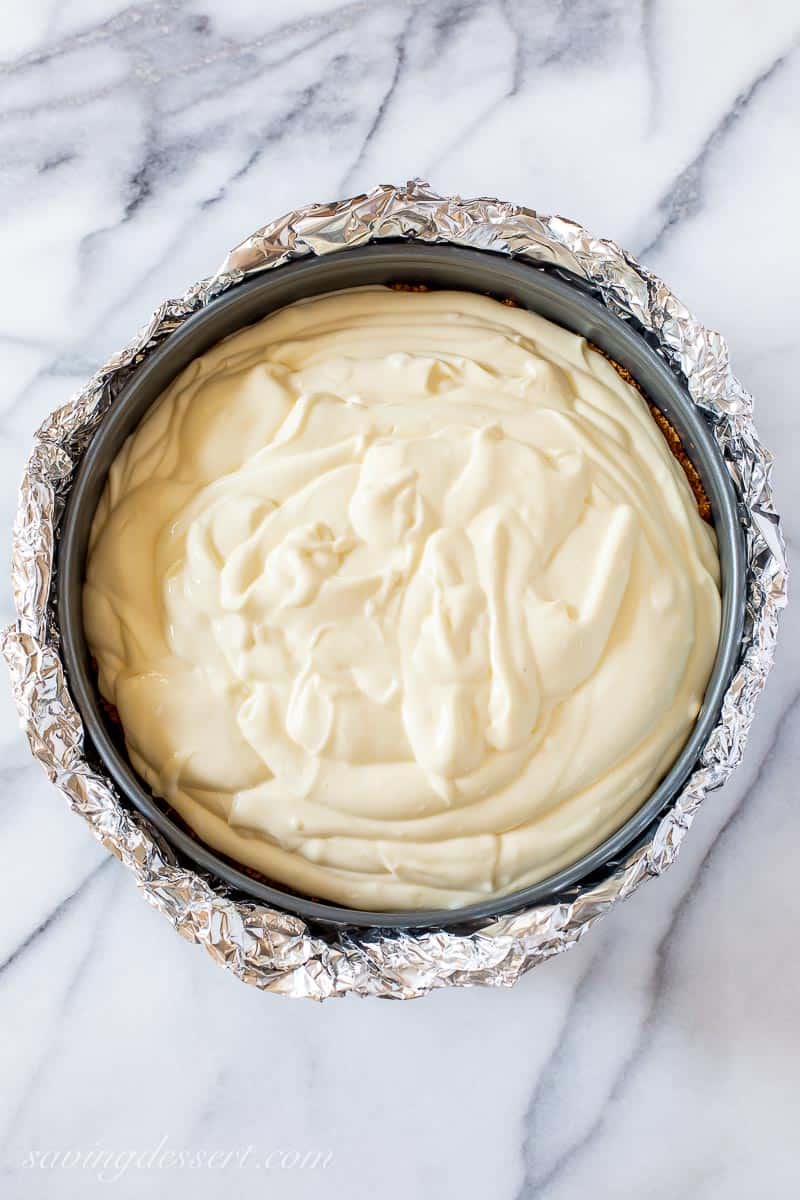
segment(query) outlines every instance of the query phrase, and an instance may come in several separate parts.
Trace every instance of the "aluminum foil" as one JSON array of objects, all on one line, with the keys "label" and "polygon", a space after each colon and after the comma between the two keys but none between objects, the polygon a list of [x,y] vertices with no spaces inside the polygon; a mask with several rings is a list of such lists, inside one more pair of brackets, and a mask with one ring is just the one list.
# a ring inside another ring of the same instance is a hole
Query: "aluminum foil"
[{"label": "aluminum foil", "polygon": [[[442,986],[511,986],[528,969],[573,945],[604,912],[672,864],[704,796],[725,781],[742,756],[757,700],[773,660],[779,611],[786,602],[786,557],[770,484],[772,456],[761,446],[752,420],[752,399],[731,372],[724,338],[700,325],[663,283],[612,242],[595,238],[576,223],[485,197],[471,200],[438,195],[419,179],[402,187],[382,185],[365,195],[330,204],[312,204],[264,226],[231,252],[216,274],[159,307],[145,328],[39,429],[22,483],[14,528],[12,570],[17,619],[1,636],[21,722],[34,754],[73,809],[86,820],[95,836],[130,869],[146,899],[186,938],[203,946],[214,959],[245,981],[269,991],[317,1000],[348,993],[410,999]],[[652,826],[645,841],[598,883],[573,889],[558,903],[540,904],[466,932],[449,930],[330,932],[226,891],[220,884],[182,865],[154,830],[121,801],[112,781],[84,758],[82,724],[65,683],[52,587],[55,549],[63,507],[77,465],[92,434],[133,371],[192,314],[248,276],[298,258],[344,250],[381,239],[397,237],[480,248],[563,270],[587,282],[606,306],[644,331],[705,413],[734,480],[747,547],[747,614],[740,664],[727,692],[719,721],[680,797]]]}]

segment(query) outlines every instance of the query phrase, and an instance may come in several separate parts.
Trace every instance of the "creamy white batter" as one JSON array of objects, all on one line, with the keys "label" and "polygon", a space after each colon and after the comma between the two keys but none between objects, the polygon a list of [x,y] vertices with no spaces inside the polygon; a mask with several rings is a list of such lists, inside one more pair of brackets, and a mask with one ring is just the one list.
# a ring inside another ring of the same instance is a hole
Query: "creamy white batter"
[{"label": "creamy white batter", "polygon": [[698,714],[715,655],[720,623],[719,568],[714,533],[699,517],[690,487],[640,396],[583,340],[530,313],[476,295],[360,289],[295,305],[224,341],[184,370],[125,444],[113,465],[93,526],[84,597],[85,624],[103,695],[119,709],[131,761],[156,794],[166,798],[205,841],[274,880],[313,895],[361,908],[454,907],[521,888],[567,865],[615,830],[647,796],[677,756]]}]

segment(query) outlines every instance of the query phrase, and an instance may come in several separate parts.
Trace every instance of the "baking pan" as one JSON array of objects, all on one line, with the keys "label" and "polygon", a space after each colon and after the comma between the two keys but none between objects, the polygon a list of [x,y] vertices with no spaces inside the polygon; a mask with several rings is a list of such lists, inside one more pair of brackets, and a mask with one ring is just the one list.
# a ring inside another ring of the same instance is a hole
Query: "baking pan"
[{"label": "baking pan", "polygon": [[[177,855],[232,888],[280,909],[324,924],[391,928],[456,927],[567,894],[630,851],[674,798],[692,770],[716,720],[740,651],[744,612],[744,548],[732,483],[704,416],[678,378],[634,326],[619,319],[592,296],[587,286],[571,276],[480,250],[402,241],[386,242],[289,263],[239,285],[190,318],[142,364],[113,403],[83,456],[66,508],[58,554],[57,611],[69,687],[82,718],[89,742],[124,796],[155,827]],[[129,764],[122,739],[99,695],[83,630],[81,596],[89,530],[110,466],[126,437],[134,430],[150,406],[189,362],[230,334],[295,301],[318,294],[358,286],[402,283],[471,291],[513,301],[586,338],[628,371],[677,431],[707,493],[718,540],[722,582],[721,640],[701,711],[683,751],[658,787],[612,837],[559,873],[516,893],[454,910],[369,913],[299,895],[252,874],[198,840],[165,803],[155,798]]]}]

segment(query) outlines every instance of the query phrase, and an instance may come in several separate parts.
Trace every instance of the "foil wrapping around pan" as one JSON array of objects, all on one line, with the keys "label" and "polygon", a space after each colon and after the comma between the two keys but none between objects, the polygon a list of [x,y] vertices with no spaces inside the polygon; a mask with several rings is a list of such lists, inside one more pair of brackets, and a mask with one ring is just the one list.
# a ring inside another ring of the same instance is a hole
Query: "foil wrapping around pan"
[{"label": "foil wrapping around pan", "polygon": [[[19,713],[33,752],[74,810],[85,818],[96,837],[131,870],[146,899],[185,937],[204,946],[211,956],[246,982],[276,993],[319,999],[351,993],[410,999],[440,986],[511,985],[528,969],[573,945],[603,913],[673,862],[703,797],[725,781],[742,756],[757,700],[773,660],[778,615],[786,600],[785,553],[770,483],[771,457],[760,444],[752,420],[752,399],[731,372],[724,338],[700,325],[663,283],[612,242],[595,238],[574,222],[487,198],[469,200],[438,195],[420,180],[401,187],[379,186],[367,194],[333,204],[311,204],[263,227],[231,252],[217,273],[157,308],[147,326],[39,429],[22,482],[14,529],[12,570],[17,619],[1,636]],[[470,930],[344,931],[337,934],[236,895],[180,862],[147,822],[123,803],[111,779],[84,757],[82,724],[65,683],[53,597],[54,554],[63,508],[76,467],[92,435],[130,375],[187,318],[246,277],[299,258],[343,250],[386,238],[448,243],[497,252],[580,277],[609,309],[634,324],[685,382],[695,403],[704,410],[734,482],[747,545],[747,614],[740,662],[726,695],[719,720],[681,794],[626,859],[553,903],[543,903]]]}]

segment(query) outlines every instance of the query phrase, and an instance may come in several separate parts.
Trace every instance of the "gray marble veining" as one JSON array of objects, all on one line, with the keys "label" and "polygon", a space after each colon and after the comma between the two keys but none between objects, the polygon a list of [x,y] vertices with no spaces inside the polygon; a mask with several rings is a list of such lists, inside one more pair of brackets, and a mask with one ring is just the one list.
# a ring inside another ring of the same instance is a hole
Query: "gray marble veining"
[{"label": "gray marble veining", "polygon": [[[601,924],[575,951],[536,971],[511,993],[445,992],[414,1004],[293,1004],[240,986],[173,934],[72,816],[28,756],[7,694],[0,694],[0,873],[1,1175],[5,1195],[83,1197],[113,1177],[116,1195],[318,1194],[569,1198],[581,1195],[746,1200],[757,1194],[792,1195],[800,1186],[796,1139],[800,1054],[797,884],[800,619],[788,608],[779,653],[742,768],[704,807],[675,867]],[[799,363],[797,256],[784,248],[800,204],[797,128],[800,117],[800,14],[789,0],[733,8],[722,0],[461,0],[337,2],[35,0],[11,7],[0,35],[0,254],[6,285],[0,298],[0,342],[5,384],[0,402],[0,515],[10,529],[17,482],[34,426],[141,324],[158,301],[212,270],[240,236],[286,208],[422,173],[440,190],[493,194],[569,215],[643,256],[705,322],[727,334],[736,371],[757,396],[759,430],[777,456],[776,483],[791,553],[798,537],[800,430],[795,401]],[[165,1151],[245,1155],[223,1169],[170,1166]],[[49,1166],[40,1154],[113,1151],[117,1167]],[[271,1150],[332,1152],[326,1167],[265,1166]],[[12,617],[7,586],[0,616]]]}]

